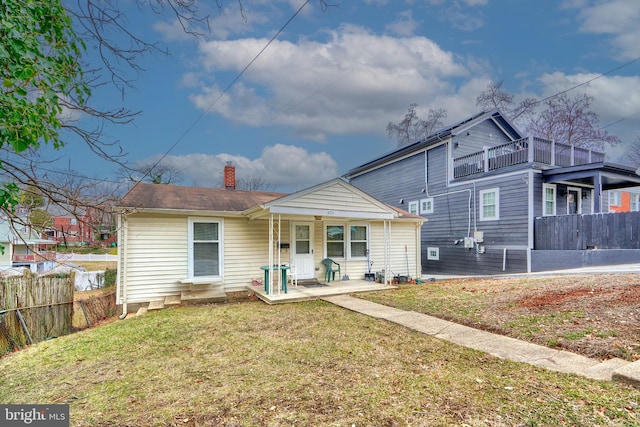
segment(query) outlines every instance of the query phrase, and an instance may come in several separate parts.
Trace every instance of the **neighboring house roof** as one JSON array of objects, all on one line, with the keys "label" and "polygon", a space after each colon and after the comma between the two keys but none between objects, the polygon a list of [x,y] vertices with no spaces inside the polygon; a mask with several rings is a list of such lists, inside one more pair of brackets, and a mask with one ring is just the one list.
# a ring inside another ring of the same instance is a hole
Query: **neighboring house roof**
[{"label": "neighboring house roof", "polygon": [[497,109],[489,111],[484,111],[452,125],[437,131],[423,139],[417,141],[384,154],[374,159],[347,172],[344,176],[349,177],[353,176],[385,163],[405,156],[414,152],[439,143],[463,132],[481,122],[488,119],[493,121],[499,127],[513,140],[521,139],[524,135]]},{"label": "neighboring house roof", "polygon": [[242,212],[246,210],[286,195],[285,193],[232,190],[221,188],[188,187],[162,184],[137,183],[123,198],[117,206],[124,208],[183,210],[229,212]]}]

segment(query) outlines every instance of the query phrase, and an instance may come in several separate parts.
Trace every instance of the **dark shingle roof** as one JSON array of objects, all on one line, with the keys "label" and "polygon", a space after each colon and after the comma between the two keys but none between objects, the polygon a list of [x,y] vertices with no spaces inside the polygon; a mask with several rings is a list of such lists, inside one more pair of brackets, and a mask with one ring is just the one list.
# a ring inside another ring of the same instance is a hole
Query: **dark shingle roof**
[{"label": "dark shingle roof", "polygon": [[261,192],[237,190],[229,190],[222,188],[208,188],[155,184],[137,183],[122,199],[118,206],[126,208],[169,209],[184,210],[232,212],[241,212],[245,210],[282,197],[287,194],[272,192]]}]

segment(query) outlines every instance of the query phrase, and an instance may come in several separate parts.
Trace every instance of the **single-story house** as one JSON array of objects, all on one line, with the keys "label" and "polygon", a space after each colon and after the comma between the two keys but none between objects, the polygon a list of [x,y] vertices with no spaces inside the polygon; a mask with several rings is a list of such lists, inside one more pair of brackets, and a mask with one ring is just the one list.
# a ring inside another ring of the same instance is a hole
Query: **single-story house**
[{"label": "single-story house", "polygon": [[225,188],[204,188],[138,183],[125,195],[117,207],[119,242],[117,287],[117,304],[122,304],[124,313],[135,311],[139,305],[204,289],[231,292],[256,288],[255,283],[263,281],[266,295],[287,292],[287,278],[283,281],[280,266],[294,268],[298,280],[314,279],[328,283],[322,261],[328,257],[341,265],[335,281],[348,274],[352,279],[365,279],[365,273],[384,271],[385,284],[397,274],[420,277],[420,231],[424,218],[384,204],[340,178],[335,179],[292,194],[235,190],[235,169],[229,164],[225,168]]}]

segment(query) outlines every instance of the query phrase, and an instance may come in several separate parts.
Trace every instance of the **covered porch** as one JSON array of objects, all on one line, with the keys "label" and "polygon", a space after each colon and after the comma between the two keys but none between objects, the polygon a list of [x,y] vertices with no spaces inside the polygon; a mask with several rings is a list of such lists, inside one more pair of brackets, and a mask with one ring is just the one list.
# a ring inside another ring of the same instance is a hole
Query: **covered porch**
[{"label": "covered porch", "polygon": [[[262,241],[256,240],[255,244],[261,247],[264,258],[252,262],[253,283],[246,287],[267,303],[306,299],[343,293],[386,289],[381,283],[365,280],[365,276],[380,274],[382,283],[390,283],[394,274],[418,277],[420,270],[420,227],[424,219],[382,203],[340,179],[336,179],[309,189],[262,204],[243,213],[250,221],[265,224],[267,229]],[[327,275],[326,259],[333,259],[335,271]]]}]

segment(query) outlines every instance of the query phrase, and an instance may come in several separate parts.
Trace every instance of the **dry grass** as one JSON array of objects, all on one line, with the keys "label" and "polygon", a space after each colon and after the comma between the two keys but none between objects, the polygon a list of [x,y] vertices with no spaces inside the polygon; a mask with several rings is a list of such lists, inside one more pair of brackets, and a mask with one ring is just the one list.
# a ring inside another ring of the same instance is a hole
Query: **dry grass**
[{"label": "dry grass", "polygon": [[70,403],[72,426],[170,426],[273,426],[306,425],[341,426],[541,426],[560,425],[638,426],[640,391],[618,384],[593,381],[498,359],[444,342],[384,321],[376,320],[319,301],[273,306],[252,302],[163,310],[125,321],[119,321],[44,343],[0,359],[0,403]]},{"label": "dry grass", "polygon": [[524,278],[459,279],[430,282],[423,285],[406,285],[395,291],[372,294],[364,297],[373,301],[400,308],[424,313],[456,322],[548,346],[561,348],[587,356],[604,360],[616,357],[631,361],[640,360],[640,274],[591,274],[581,275],[547,276]]},{"label": "dry grass", "polygon": [[104,271],[108,269],[115,270],[117,267],[117,262],[107,261],[74,261],[71,263],[80,267],[84,267],[88,271]]}]

